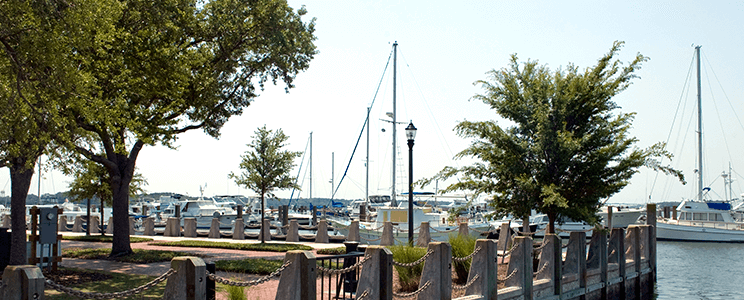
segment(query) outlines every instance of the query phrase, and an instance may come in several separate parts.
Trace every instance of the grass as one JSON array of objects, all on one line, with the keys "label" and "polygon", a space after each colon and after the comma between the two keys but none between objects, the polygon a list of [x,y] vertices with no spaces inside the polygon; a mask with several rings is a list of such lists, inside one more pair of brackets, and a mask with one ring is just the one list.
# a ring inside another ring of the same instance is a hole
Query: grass
[{"label": "grass", "polygon": [[[453,235],[449,235],[449,242],[452,248],[452,255],[455,257],[466,257],[473,253],[475,246],[476,240],[473,236]],[[467,280],[472,260],[472,258],[464,261],[452,261],[453,266],[457,275],[455,283],[462,284],[466,282]]]},{"label": "grass", "polygon": [[[424,264],[423,262],[413,267],[404,267],[394,266],[398,274],[402,292],[408,292],[417,291]],[[417,261],[426,254],[427,250],[426,248],[419,247],[415,247],[411,245],[397,245],[387,247],[393,254],[393,259],[398,262],[403,263],[411,263]]]},{"label": "grass", "polygon": [[[149,263],[169,261],[175,257],[184,256],[195,256],[194,254],[190,253],[171,251],[153,250],[133,249],[134,253],[126,256],[118,257],[111,259],[119,262],[136,263]],[[112,249],[104,248],[91,249],[69,248],[67,249],[63,249],[63,257],[77,258],[82,259],[91,259],[108,260]]]},{"label": "grass", "polygon": [[252,274],[267,275],[279,269],[283,264],[283,260],[270,260],[260,258],[260,259],[227,260],[215,261],[215,269],[221,271],[243,273]]},{"label": "grass", "polygon": [[281,252],[285,252],[293,250],[313,250],[313,248],[309,246],[299,244],[281,243],[238,243],[222,242],[200,241],[178,241],[174,242],[162,242],[150,243],[151,245],[164,246],[196,247],[220,248],[228,249],[258,251]]},{"label": "grass", "polygon": [[[113,277],[107,280],[86,282],[86,283],[66,285],[65,286],[84,292],[111,293],[124,291],[141,286],[151,281],[156,278],[155,276],[137,275],[115,273],[99,271],[90,271],[86,270],[72,269],[82,272],[91,272],[107,274]],[[164,293],[166,283],[165,281],[139,294],[126,298],[119,299],[161,299]],[[48,287],[45,291],[45,299],[58,300],[67,300],[80,299],[52,289]]]},{"label": "grass", "polygon": [[333,255],[346,254],[346,248],[344,247],[339,247],[335,248],[322,248],[317,250],[317,254]]},{"label": "grass", "polygon": [[[111,243],[114,237],[110,235],[91,235],[89,236],[63,236],[62,239],[65,240],[83,241],[90,242],[104,242]],[[146,238],[130,236],[130,242],[132,243],[149,242],[154,240],[150,238]]]}]

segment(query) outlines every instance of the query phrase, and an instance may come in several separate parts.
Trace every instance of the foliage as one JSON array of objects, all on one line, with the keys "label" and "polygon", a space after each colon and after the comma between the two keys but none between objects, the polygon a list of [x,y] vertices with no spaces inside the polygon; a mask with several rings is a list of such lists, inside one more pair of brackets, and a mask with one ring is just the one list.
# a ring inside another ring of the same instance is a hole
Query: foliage
[{"label": "foliage", "polygon": [[335,248],[323,248],[317,249],[316,253],[319,254],[331,255],[335,255],[346,254],[346,248],[344,247],[339,247]]},{"label": "foliage", "polygon": [[[399,280],[401,287],[401,291],[410,292],[417,290],[419,285],[421,275],[423,271],[424,264],[423,262],[413,267],[406,267],[394,266],[398,274]],[[425,255],[428,250],[425,248],[412,246],[412,245],[407,244],[405,245],[398,245],[386,247],[392,252],[394,260],[400,263],[409,263],[417,261]]]},{"label": "foliage", "polygon": [[560,69],[554,72],[534,61],[528,61],[520,65],[516,55],[512,55],[509,66],[500,70],[493,70],[488,73],[490,80],[475,82],[484,88],[485,94],[473,96],[474,100],[482,101],[513,125],[507,128],[499,127],[495,121],[462,121],[454,128],[459,136],[474,139],[470,146],[456,155],[457,158],[472,157],[480,160],[472,165],[459,168],[447,167],[434,177],[420,182],[423,186],[434,180],[459,176],[458,182],[447,187],[443,192],[466,190],[491,196],[490,204],[500,217],[509,214],[524,218],[533,209],[548,215],[551,221],[549,231],[557,217],[562,216],[596,225],[598,221],[596,214],[601,200],[611,196],[627,185],[630,178],[643,166],[675,176],[684,181],[681,172],[660,164],[659,158],[672,156],[661,142],[646,149],[635,148],[636,138],[628,136],[634,114],[618,112],[619,106],[611,99],[629,86],[637,71],[648,58],[640,54],[624,68],[619,61],[613,59],[622,46],[622,42],[616,42],[608,53],[598,60],[597,65],[582,72],[571,63],[565,70]]},{"label": "foliage", "polygon": [[[299,190],[302,188],[296,183],[296,178],[290,175],[291,170],[295,167],[294,160],[303,153],[281,149],[286,146],[285,142],[289,139],[280,128],[275,131],[267,129],[265,125],[256,131],[252,141],[248,146],[250,150],[246,151],[239,166],[244,172],[238,175],[231,173],[229,176],[234,179],[236,184],[250,189],[260,195],[261,205],[261,220],[264,220],[265,202],[265,197],[276,198],[272,192],[277,189],[284,189],[293,188]],[[264,235],[261,233],[261,242],[264,243]]]},{"label": "foliage", "polygon": [[[74,177],[69,185],[70,189],[68,194],[73,200],[80,201],[87,199],[102,199],[105,204],[111,205],[113,196],[110,184],[110,175],[103,166],[89,160],[80,160],[71,166],[68,164],[61,164],[59,170],[65,174]],[[129,196],[134,197],[145,192],[143,186],[148,184],[141,173],[135,173],[130,184],[129,191]]]},{"label": "foliage", "polygon": [[228,294],[227,296],[228,300],[242,300],[247,299],[246,295],[245,294],[245,287],[241,286],[227,285],[224,287]]},{"label": "foliage", "polygon": [[183,240],[185,241],[164,242],[150,243],[150,245],[163,246],[193,247],[212,248],[219,248],[253,251],[285,252],[295,250],[302,250],[306,251],[313,250],[313,248],[307,245],[287,243],[240,243],[218,242],[191,240]]},{"label": "foliage", "polygon": [[[149,263],[171,261],[173,258],[181,256],[193,256],[195,255],[183,252],[168,251],[154,250],[134,249],[133,253],[128,255],[111,258],[110,259],[121,262],[134,263]],[[63,249],[63,256],[82,259],[109,259],[110,248],[92,248],[88,249],[72,248]]]},{"label": "foliage", "polygon": [[[110,235],[63,235],[61,239],[65,240],[83,241],[90,242],[105,242],[110,243],[113,241],[113,237]],[[130,243],[149,242],[154,240],[151,238],[146,238],[140,237],[130,236]]]},{"label": "foliage", "polygon": [[[475,237],[468,235],[467,236],[456,234],[451,234],[449,237],[449,242],[452,248],[452,253],[453,257],[466,257],[472,254],[475,248],[476,241]],[[455,282],[459,284],[463,284],[467,281],[472,260],[472,258],[464,261],[452,261],[453,266],[457,277]]]},{"label": "foliage", "polygon": [[235,272],[253,274],[266,275],[270,274],[278,269],[283,265],[283,261],[279,260],[270,260],[261,258],[257,259],[248,258],[250,259],[234,260],[221,260],[215,261],[215,266],[216,270],[228,272]]},{"label": "foliage", "polygon": [[[111,276],[110,279],[98,281],[91,281],[83,283],[66,285],[77,290],[90,293],[112,293],[126,291],[143,285],[155,279],[157,276],[138,275],[99,271],[92,271],[76,269],[67,269],[76,271],[81,273],[86,272],[91,272],[105,274]],[[162,299],[165,289],[166,283],[165,281],[135,296],[122,299]],[[71,296],[53,289],[45,289],[44,296],[45,299],[63,300],[76,300],[81,298]]]}]

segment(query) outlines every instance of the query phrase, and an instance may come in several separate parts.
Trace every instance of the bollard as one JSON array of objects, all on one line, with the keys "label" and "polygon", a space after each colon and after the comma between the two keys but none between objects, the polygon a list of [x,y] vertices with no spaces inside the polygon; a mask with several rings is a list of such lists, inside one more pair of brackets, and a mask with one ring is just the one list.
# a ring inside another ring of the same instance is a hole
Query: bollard
[{"label": "bollard", "polygon": [[63,215],[59,215],[61,216],[58,216],[58,232],[63,232],[67,231],[67,216]]},{"label": "bollard", "polygon": [[384,222],[382,236],[381,235],[380,245],[385,246],[390,246],[394,245],[393,228],[392,223],[388,221],[389,222]]},{"label": "bollard", "polygon": [[261,227],[260,234],[262,235],[262,239],[260,236],[260,240],[266,241],[270,241],[272,238],[270,231],[270,225],[271,227],[270,220],[266,219],[263,220],[263,226]]},{"label": "bollard", "polygon": [[199,257],[176,257],[171,262],[171,268],[177,272],[170,276],[167,280],[163,299],[172,300],[193,300],[206,298],[206,286],[207,278],[205,262]]},{"label": "bollard", "polygon": [[426,259],[419,286],[419,290],[428,283],[430,285],[418,294],[418,299],[450,299],[452,291],[452,266],[451,262],[452,256],[451,245],[444,242],[433,242],[428,245],[428,249],[434,252]]},{"label": "bollard", "polygon": [[553,286],[552,295],[561,295],[562,269],[563,262],[562,257],[562,243],[560,237],[556,234],[546,234],[543,239],[543,243],[538,264],[538,270],[545,268],[543,271],[537,274],[536,279],[540,280],[543,279],[547,279],[551,280]]},{"label": "bollard", "polygon": [[[245,228],[244,223],[242,218],[237,218],[239,219],[235,219],[234,224],[233,230],[232,239],[238,240],[242,240],[245,239]],[[219,225],[219,220],[220,219],[214,218],[217,219],[217,221]]]},{"label": "bollard", "polygon": [[459,228],[458,233],[459,235],[464,237],[469,236],[468,222],[460,222],[459,224]]},{"label": "bollard", "polygon": [[316,236],[315,241],[317,243],[328,243],[329,241],[327,222],[327,220],[323,219],[321,219],[318,224],[318,228],[316,232]]},{"label": "bollard", "polygon": [[243,206],[241,205],[237,205],[236,208],[237,213],[237,217],[235,218],[242,218],[243,216]]},{"label": "bollard", "polygon": [[196,218],[192,218],[188,217],[190,218],[184,218],[184,229],[183,236],[186,237],[197,237],[196,228]]},{"label": "bollard", "polygon": [[471,282],[476,274],[480,277],[466,289],[466,295],[482,295],[484,299],[497,299],[498,290],[497,287],[498,274],[497,253],[497,244],[495,240],[482,239],[478,239],[475,245],[475,249],[480,248],[479,252],[474,255],[472,259],[467,282]]},{"label": "bollard", "polygon": [[281,274],[275,299],[280,300],[307,300],[316,299],[316,256],[310,251],[291,250],[285,256],[284,262],[292,262]]},{"label": "bollard", "polygon": [[154,236],[155,234],[154,225],[154,221],[153,219],[149,217],[145,217],[144,219],[143,217],[144,233],[142,233],[146,236]]},{"label": "bollard", "polygon": [[[505,281],[505,287],[510,288],[511,289],[504,289],[511,293],[517,292],[523,296],[525,300],[531,300],[533,296],[533,290],[532,286],[533,280],[532,253],[533,249],[532,244],[532,237],[527,237],[519,236],[514,239],[515,246],[511,252],[507,270],[507,274],[511,275],[513,271],[517,273]],[[511,298],[505,296],[503,298]]]},{"label": "bollard", "polygon": [[178,237],[181,236],[181,229],[180,222],[179,218],[169,217],[166,222],[166,226],[164,234],[164,236]]},{"label": "bollard", "polygon": [[362,267],[356,292],[357,296],[367,292],[365,299],[392,299],[393,293],[393,289],[392,285],[393,279],[392,252],[388,249],[382,246],[369,246],[365,252],[365,256],[370,257],[362,265]]},{"label": "bollard", "polygon": [[347,237],[346,238],[347,241],[351,241],[358,242],[360,241],[359,226],[359,221],[357,220],[353,220],[349,226],[349,232]]},{"label": "bollard", "polygon": [[114,225],[113,217],[110,217],[107,224],[106,229],[106,234],[113,234],[113,227],[114,229],[113,223]]},{"label": "bollard", "polygon": [[421,222],[417,239],[416,244],[416,246],[421,247],[427,247],[431,240],[430,230],[430,226],[429,222]]},{"label": "bollard", "polygon": [[79,232],[77,233],[83,232],[82,225],[82,216],[76,216],[74,222],[73,228],[72,231],[75,232]]},{"label": "bollard", "polygon": [[87,225],[89,229],[88,233],[89,232],[91,234],[96,234],[101,232],[98,224],[99,224],[99,217],[97,216],[91,216],[90,220]]},{"label": "bollard", "polygon": [[299,238],[298,229],[299,229],[298,222],[297,220],[290,220],[289,224],[289,228],[285,241],[288,242],[299,242]]},{"label": "bollard", "polygon": [[0,299],[13,300],[44,299],[45,279],[39,267],[31,265],[15,265],[13,266],[7,266],[4,271],[2,281],[4,288],[0,289]]},{"label": "bollard", "polygon": [[208,236],[209,238],[218,239],[221,237],[220,230],[220,225],[219,218],[213,218],[210,225],[210,230]]},{"label": "bollard", "polygon": [[312,211],[312,225],[317,225],[317,207],[315,206],[313,206]]},{"label": "bollard", "polygon": [[135,218],[132,216],[130,216],[129,219],[129,232],[130,236],[136,234],[135,229]]}]

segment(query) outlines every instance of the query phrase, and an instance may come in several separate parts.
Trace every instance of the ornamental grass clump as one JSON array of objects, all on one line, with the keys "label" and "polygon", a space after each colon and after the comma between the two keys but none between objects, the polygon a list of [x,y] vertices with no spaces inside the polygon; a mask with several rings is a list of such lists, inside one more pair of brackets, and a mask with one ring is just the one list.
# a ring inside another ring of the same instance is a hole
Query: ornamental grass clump
[{"label": "ornamental grass clump", "polygon": [[[461,235],[449,235],[449,242],[452,248],[452,256],[460,258],[468,256],[472,254],[475,248],[476,240],[474,237]],[[457,261],[453,259],[452,262],[457,278],[453,281],[458,284],[464,284],[467,280],[472,260],[472,258],[468,259],[463,261]]]},{"label": "ornamental grass clump", "polygon": [[[398,276],[402,292],[411,292],[417,290],[423,270],[424,262],[411,267],[407,267],[395,266]],[[427,248],[415,247],[409,244],[403,245],[389,246],[388,248],[393,254],[394,261],[401,263],[411,263],[416,261],[423,257],[427,253]]]}]

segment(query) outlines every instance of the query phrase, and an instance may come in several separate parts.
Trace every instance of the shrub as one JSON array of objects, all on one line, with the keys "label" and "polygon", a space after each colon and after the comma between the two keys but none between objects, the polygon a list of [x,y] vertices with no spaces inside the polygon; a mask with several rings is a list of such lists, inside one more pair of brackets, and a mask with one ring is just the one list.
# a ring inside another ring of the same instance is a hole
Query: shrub
[{"label": "shrub", "polygon": [[[452,247],[452,253],[453,257],[467,257],[474,252],[476,240],[473,236],[453,235],[449,235],[449,242]],[[452,261],[457,277],[454,283],[462,284],[467,281],[468,275],[472,260],[472,258],[464,261]]]},{"label": "shrub", "polygon": [[225,285],[227,286],[225,288],[228,294],[228,300],[246,300],[247,298],[244,292],[245,288],[241,286]]},{"label": "shrub", "polygon": [[[399,282],[401,286],[401,291],[408,292],[417,291],[424,265],[423,262],[413,267],[405,267],[395,266],[399,278]],[[416,247],[408,244],[406,245],[389,246],[388,248],[393,254],[393,258],[396,262],[403,263],[409,263],[417,261],[426,254],[427,250],[426,248]]]}]

